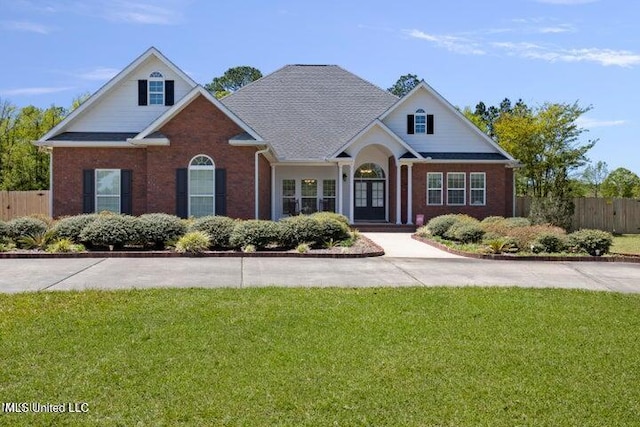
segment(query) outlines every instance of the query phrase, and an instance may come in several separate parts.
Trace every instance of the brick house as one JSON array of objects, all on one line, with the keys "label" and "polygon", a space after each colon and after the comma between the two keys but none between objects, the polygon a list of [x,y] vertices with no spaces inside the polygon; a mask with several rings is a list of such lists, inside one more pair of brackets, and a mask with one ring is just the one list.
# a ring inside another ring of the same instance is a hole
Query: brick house
[{"label": "brick house", "polygon": [[184,217],[216,214],[240,218],[278,219],[288,215],[326,210],[345,214],[352,223],[366,221],[413,224],[418,214],[428,218],[445,213],[465,213],[480,218],[491,215],[512,216],[514,195],[513,170],[519,163],[479,130],[424,81],[401,99],[342,69],[331,65],[288,65],[218,100],[154,48],[148,49],[35,144],[51,149],[52,213],[54,217],[107,210],[137,215],[149,212],[165,212]]}]

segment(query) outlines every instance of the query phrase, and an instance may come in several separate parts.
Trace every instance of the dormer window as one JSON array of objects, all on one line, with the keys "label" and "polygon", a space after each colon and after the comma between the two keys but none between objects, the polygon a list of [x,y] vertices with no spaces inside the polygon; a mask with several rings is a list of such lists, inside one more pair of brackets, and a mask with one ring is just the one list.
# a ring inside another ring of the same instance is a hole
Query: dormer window
[{"label": "dormer window", "polygon": [[163,74],[157,71],[153,71],[147,79],[138,80],[138,106],[157,105],[171,106],[174,105],[174,80],[165,80]]},{"label": "dormer window", "polygon": [[420,108],[416,110],[414,114],[407,114],[407,134],[434,134],[434,114],[426,114],[425,110]]},{"label": "dormer window", "polygon": [[150,74],[148,82],[148,89],[149,105],[164,105],[164,80],[163,75],[159,72],[156,71]]}]

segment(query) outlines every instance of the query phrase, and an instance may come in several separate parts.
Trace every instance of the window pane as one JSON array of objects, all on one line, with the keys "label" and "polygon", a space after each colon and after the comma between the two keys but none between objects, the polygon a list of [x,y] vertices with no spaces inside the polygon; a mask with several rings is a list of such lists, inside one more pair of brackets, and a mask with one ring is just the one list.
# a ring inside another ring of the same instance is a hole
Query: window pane
[{"label": "window pane", "polygon": [[309,214],[313,213],[317,211],[317,199],[315,198],[302,198],[301,203],[301,213],[305,214]]},{"label": "window pane", "polygon": [[471,173],[470,176],[470,184],[472,189],[484,189],[485,185],[485,177],[484,173]]},{"label": "window pane", "polygon": [[162,81],[149,81],[149,92],[163,92],[163,88],[164,82]]},{"label": "window pane", "polygon": [[197,156],[191,161],[190,166],[213,166],[213,162],[212,161],[209,157],[205,156]]},{"label": "window pane", "polygon": [[465,173],[449,173],[447,176],[447,184],[448,188],[447,197],[447,203],[453,205],[465,205]]},{"label": "window pane", "polygon": [[283,198],[282,201],[282,214],[293,215],[297,214],[296,202],[295,198]]},{"label": "window pane", "polygon": [[367,189],[366,182],[355,182],[355,207],[367,207]]},{"label": "window pane", "polygon": [[442,204],[442,190],[437,189],[439,190],[428,190],[428,204],[433,205],[438,205]]},{"label": "window pane", "polygon": [[323,197],[335,197],[336,195],[336,181],[334,180],[323,180]]},{"label": "window pane", "polygon": [[120,213],[120,196],[96,196],[96,212],[109,211],[117,213]]},{"label": "window pane", "polygon": [[190,208],[191,208],[190,213],[191,216],[198,217],[210,215],[214,214],[213,206],[214,200],[213,196],[191,196],[190,199],[191,203]]},{"label": "window pane", "polygon": [[190,195],[214,195],[214,170],[195,170],[191,169],[190,172]]},{"label": "window pane", "polygon": [[465,174],[463,173],[449,173],[448,176],[448,188],[453,189],[453,188],[458,189],[465,188]]},{"label": "window pane", "polygon": [[374,182],[370,185],[372,185],[372,207],[384,207],[384,183],[380,182]]},{"label": "window pane", "polygon": [[294,197],[295,195],[295,180],[289,179],[284,179],[282,183],[282,193],[283,197]]},{"label": "window pane", "polygon": [[379,165],[371,163],[366,163],[359,167],[356,171],[354,175],[355,178],[376,178],[383,179],[385,176],[383,169]]},{"label": "window pane", "polygon": [[326,198],[328,199],[323,199],[322,204],[322,211],[329,212],[336,212],[336,199],[334,198]]},{"label": "window pane", "polygon": [[316,197],[317,195],[317,180],[313,179],[303,179],[302,181],[301,188],[302,196],[305,197]]},{"label": "window pane", "polygon": [[120,195],[120,170],[96,170],[96,195]]}]

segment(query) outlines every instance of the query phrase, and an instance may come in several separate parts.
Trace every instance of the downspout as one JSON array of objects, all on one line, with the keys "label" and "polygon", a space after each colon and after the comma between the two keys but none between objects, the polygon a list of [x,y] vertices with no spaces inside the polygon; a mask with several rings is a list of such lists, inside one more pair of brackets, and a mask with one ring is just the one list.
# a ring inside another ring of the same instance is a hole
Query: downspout
[{"label": "downspout", "polygon": [[49,206],[49,216],[53,219],[53,147],[47,147],[46,150],[48,152],[49,156],[49,198],[48,202]]},{"label": "downspout", "polygon": [[267,148],[255,152],[254,165],[254,180],[255,190],[254,188],[255,198],[254,204],[255,210],[255,219],[259,219],[259,155],[267,153],[269,150],[268,146]]}]

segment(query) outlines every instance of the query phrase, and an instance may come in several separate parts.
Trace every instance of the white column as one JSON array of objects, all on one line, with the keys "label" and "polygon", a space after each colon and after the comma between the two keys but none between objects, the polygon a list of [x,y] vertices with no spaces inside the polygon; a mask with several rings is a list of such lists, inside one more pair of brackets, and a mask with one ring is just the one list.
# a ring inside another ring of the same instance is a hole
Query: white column
[{"label": "white column", "polygon": [[337,181],[338,185],[337,204],[337,212],[341,214],[343,214],[343,179],[342,177],[343,173],[343,164],[339,163],[338,164],[338,174]]},{"label": "white column", "polygon": [[407,197],[407,225],[413,225],[412,216],[413,218],[412,208],[412,163],[408,163],[407,166],[407,185],[408,190]]},{"label": "white column", "polygon": [[402,224],[401,219],[401,164],[397,160],[396,167],[396,224]]},{"label": "white column", "polygon": [[276,167],[275,165],[271,165],[271,219],[276,221]]},{"label": "white column", "polygon": [[349,211],[349,218],[350,224],[354,224],[354,169],[353,162],[350,166],[349,179],[349,204],[350,202]]}]

